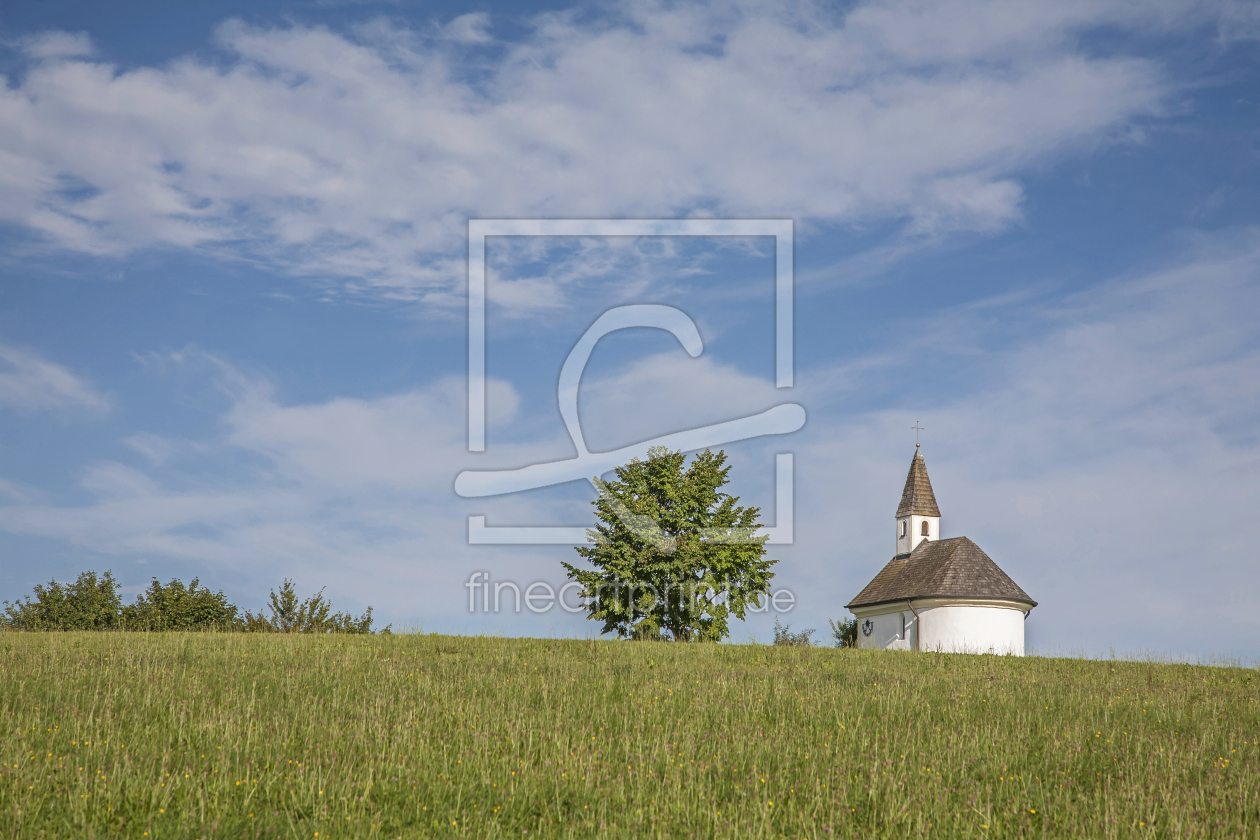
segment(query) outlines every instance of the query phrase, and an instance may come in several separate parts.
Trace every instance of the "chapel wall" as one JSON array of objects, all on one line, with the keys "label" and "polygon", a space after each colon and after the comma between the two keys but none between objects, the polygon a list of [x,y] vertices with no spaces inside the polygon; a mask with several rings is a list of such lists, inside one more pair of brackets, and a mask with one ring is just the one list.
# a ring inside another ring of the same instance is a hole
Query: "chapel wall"
[{"label": "chapel wall", "polygon": [[[913,649],[915,627],[913,625],[913,614],[903,610],[899,610],[875,615],[865,615],[858,618],[858,648],[863,649]],[[872,624],[872,631],[869,636],[864,633],[864,624],[868,619]],[[903,618],[905,623],[905,636],[902,635]]]},{"label": "chapel wall", "polygon": [[922,634],[919,649],[924,652],[935,651],[958,653],[989,653],[1024,656],[1024,612],[1006,607],[961,606],[942,606],[919,610]]}]

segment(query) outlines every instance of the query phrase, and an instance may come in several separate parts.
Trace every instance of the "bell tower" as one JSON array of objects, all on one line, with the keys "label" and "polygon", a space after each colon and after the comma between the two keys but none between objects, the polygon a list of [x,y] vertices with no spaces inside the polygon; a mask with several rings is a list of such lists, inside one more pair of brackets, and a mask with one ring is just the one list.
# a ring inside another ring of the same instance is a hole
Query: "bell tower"
[{"label": "bell tower", "polygon": [[926,468],[925,462],[916,442],[916,450],[911,463],[900,503],[896,512],[896,553],[898,557],[908,555],[924,540],[939,540],[940,512],[935,499]]}]

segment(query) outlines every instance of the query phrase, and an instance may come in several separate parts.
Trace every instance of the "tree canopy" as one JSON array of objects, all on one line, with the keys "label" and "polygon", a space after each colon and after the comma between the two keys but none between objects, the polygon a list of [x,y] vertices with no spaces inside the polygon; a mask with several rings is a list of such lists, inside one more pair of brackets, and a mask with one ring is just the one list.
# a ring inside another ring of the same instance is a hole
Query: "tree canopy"
[{"label": "tree canopy", "polygon": [[[372,607],[357,617],[345,612],[335,612],[322,590],[301,601],[291,580],[285,579],[278,594],[273,588],[268,604],[271,614],[242,612],[228,600],[222,591],[212,592],[195,577],[187,587],[176,578],[164,585],[154,577],[148,589],[138,595],[133,604],[123,606],[119,593],[120,586],[109,570],[101,576],[87,570],[71,585],[51,580],[47,586],[35,585],[33,599],[30,595],[14,603],[0,602],[0,630],[56,631],[71,630],[116,630],[149,631],[207,630],[256,632],[346,633],[363,634],[372,632]],[[390,626],[380,632],[390,633]]]},{"label": "tree canopy", "polygon": [[774,560],[765,559],[765,536],[758,537],[760,508],[738,506],[739,499],[721,491],[730,471],[724,452],[697,454],[688,466],[684,453],[654,447],[645,460],[636,459],[615,470],[615,480],[597,483],[601,492],[594,502],[598,523],[589,533],[591,543],[575,550],[595,568],[586,570],[564,562],[570,578],[581,584],[589,619],[603,621],[602,632],[642,640],[717,641],[729,634],[728,617],[743,619],[749,606],[768,593]]}]

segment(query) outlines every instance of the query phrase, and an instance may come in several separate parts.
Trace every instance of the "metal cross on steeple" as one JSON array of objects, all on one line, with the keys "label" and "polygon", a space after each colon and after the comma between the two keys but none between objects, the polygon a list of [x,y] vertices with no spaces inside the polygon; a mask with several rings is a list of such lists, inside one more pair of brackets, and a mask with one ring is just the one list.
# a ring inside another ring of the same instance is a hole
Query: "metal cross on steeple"
[{"label": "metal cross on steeple", "polygon": [[916,420],[916,424],[914,426],[910,427],[916,431],[916,448],[920,448],[919,437],[919,432],[925,429],[919,425],[920,421]]}]

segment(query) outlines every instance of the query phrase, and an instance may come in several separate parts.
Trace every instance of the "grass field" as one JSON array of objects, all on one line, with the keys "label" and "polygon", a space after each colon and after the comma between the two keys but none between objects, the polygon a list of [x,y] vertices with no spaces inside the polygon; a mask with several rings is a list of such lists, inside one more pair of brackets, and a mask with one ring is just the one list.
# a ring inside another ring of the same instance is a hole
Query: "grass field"
[{"label": "grass field", "polygon": [[3,730],[0,746],[0,837],[262,838],[419,837],[1260,837],[1260,673],[1252,669],[1082,660],[840,651],[832,649],[411,636],[355,637],[244,634],[0,633]]}]

